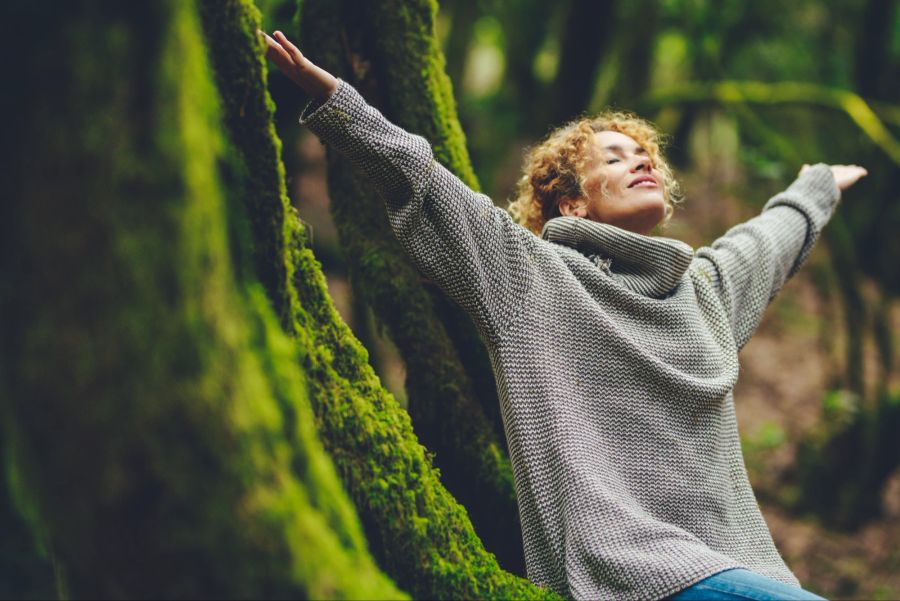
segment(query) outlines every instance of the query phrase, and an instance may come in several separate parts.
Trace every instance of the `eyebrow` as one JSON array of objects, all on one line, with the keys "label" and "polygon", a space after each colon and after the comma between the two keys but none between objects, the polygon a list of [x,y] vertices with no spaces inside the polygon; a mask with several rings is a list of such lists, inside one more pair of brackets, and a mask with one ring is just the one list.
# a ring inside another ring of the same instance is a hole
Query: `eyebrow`
[{"label": "eyebrow", "polygon": [[[603,150],[609,150],[621,153],[623,152],[623,148],[619,145],[613,145],[605,146]],[[639,146],[635,152],[638,153],[646,153],[646,150],[642,147]]]}]

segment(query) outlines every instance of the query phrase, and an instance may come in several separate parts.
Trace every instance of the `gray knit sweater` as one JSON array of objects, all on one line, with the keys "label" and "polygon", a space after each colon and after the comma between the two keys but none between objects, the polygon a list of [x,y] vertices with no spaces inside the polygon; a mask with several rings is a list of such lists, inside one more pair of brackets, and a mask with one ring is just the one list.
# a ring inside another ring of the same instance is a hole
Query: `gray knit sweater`
[{"label": "gray knit sweater", "polygon": [[342,80],[329,100],[308,106],[300,118],[320,139],[350,159],[382,194],[394,232],[422,274],[434,281],[470,314],[488,348],[496,378],[513,469],[523,533],[528,579],[564,595],[586,599],[660,599],[727,568],[742,567],[789,584],[800,585],[777,551],[751,489],[742,456],[732,394],[738,375],[738,352],[756,328],[769,301],[804,260],[841,196],[828,166],[818,164],[767,203],[761,215],[728,231],[710,246],[695,250],[678,240],[640,235],[582,218],[558,217],[547,223],[540,238],[517,224],[485,195],[473,192],[434,159],[428,142],[391,124]]}]

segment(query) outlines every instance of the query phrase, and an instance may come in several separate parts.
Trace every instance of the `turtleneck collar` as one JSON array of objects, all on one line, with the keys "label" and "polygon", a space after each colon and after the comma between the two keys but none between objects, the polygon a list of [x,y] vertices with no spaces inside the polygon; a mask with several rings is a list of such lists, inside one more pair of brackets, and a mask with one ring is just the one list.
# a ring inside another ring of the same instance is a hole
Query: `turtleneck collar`
[{"label": "turtleneck collar", "polygon": [[544,224],[541,237],[546,240],[571,247],[585,255],[610,274],[613,279],[632,291],[654,298],[662,298],[669,295],[682,278],[693,258],[694,251],[688,244],[671,238],[644,236],[611,225],[590,220],[585,218],[563,216],[551,219]]}]

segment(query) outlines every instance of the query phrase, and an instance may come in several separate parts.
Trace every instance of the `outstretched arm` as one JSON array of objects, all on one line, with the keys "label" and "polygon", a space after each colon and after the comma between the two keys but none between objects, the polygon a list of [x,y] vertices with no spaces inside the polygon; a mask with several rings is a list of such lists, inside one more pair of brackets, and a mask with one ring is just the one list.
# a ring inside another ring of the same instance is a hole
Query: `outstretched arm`
[{"label": "outstretched arm", "polygon": [[798,177],[789,188],[770,199],[759,216],[732,228],[709,247],[698,249],[697,256],[709,262],[708,274],[714,278],[729,314],[738,347],[742,347],[755,330],[767,305],[785,283],[798,269],[810,252],[821,231],[833,213],[843,191],[867,174],[866,170],[856,165],[833,165],[818,164],[814,166],[804,165]]},{"label": "outstretched arm", "polygon": [[537,237],[514,222],[506,211],[494,205],[488,197],[473,191],[434,159],[428,141],[393,124],[367,103],[349,83],[335,78],[306,59],[279,31],[269,39],[268,57],[314,99],[303,112],[301,119],[321,140],[350,160],[384,200],[392,230],[421,273],[433,281],[468,312],[486,338],[496,338],[526,305],[521,301],[533,278],[534,263],[529,256],[538,242]]}]

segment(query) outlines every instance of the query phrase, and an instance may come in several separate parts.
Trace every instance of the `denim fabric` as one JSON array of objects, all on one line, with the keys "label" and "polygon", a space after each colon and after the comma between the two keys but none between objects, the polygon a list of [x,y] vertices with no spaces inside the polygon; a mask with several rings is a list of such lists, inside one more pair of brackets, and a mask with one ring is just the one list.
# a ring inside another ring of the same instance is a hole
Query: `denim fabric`
[{"label": "denim fabric", "polygon": [[745,569],[730,569],[711,576],[677,593],[669,598],[673,601],[743,601],[747,600],[764,601],[825,601],[824,598],[803,589],[780,582]]}]

